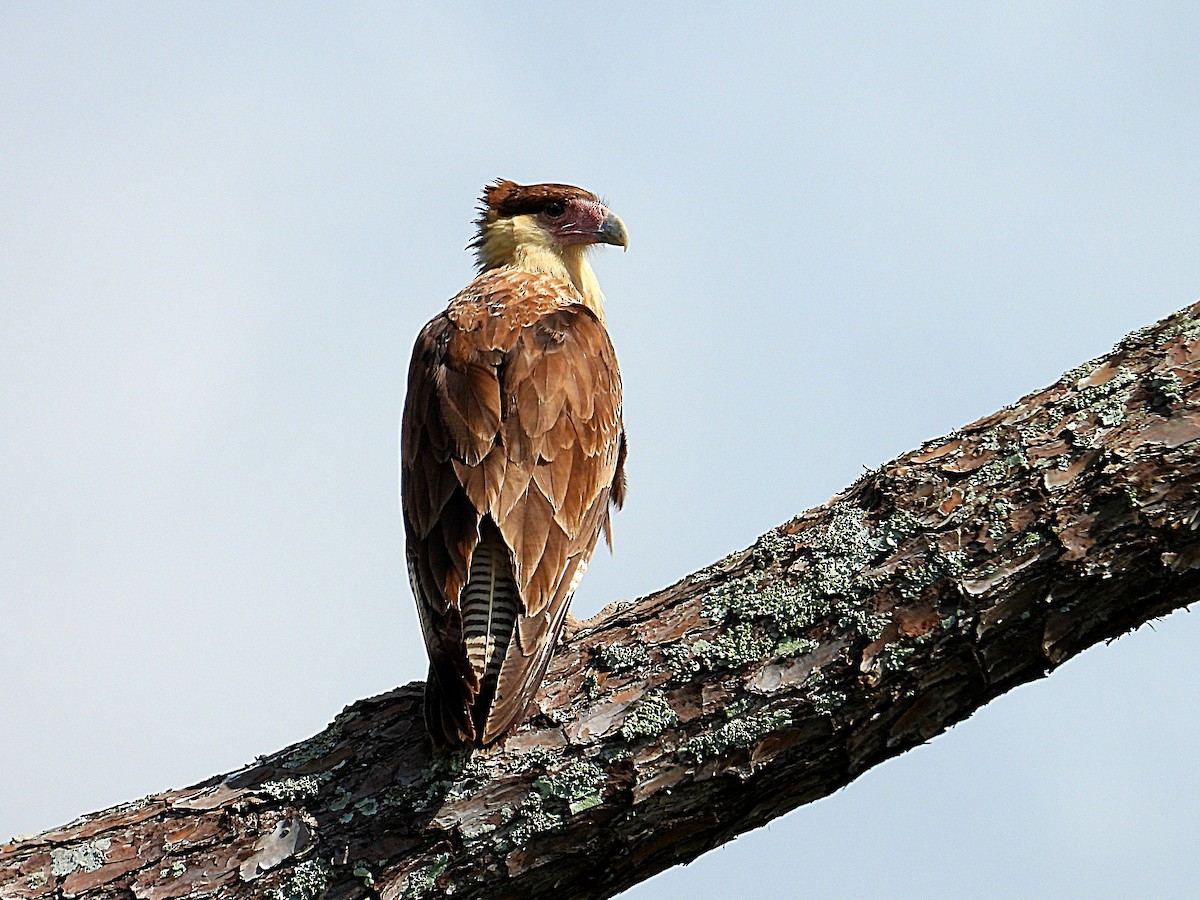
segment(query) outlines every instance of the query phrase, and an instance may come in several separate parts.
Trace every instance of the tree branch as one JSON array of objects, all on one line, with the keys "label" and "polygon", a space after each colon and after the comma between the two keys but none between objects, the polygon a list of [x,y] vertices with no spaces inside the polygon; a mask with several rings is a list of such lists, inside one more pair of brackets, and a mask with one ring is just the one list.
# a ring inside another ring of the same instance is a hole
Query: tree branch
[{"label": "tree branch", "polygon": [[1048,388],[872,472],[833,500],[762,536],[754,545],[635,603],[610,606],[570,637],[556,655],[530,720],[500,747],[470,756],[431,758],[421,721],[420,683],[351,705],[323,732],[229,775],[118,807],[0,848],[0,897],[348,897],[607,897],[846,784],[870,767],[918,745],[1017,685],[1042,677],[1078,652],[1191,602],[1200,586],[1200,392],[1200,308],[1199,304],[1124,339],[1109,356],[1079,367]]}]

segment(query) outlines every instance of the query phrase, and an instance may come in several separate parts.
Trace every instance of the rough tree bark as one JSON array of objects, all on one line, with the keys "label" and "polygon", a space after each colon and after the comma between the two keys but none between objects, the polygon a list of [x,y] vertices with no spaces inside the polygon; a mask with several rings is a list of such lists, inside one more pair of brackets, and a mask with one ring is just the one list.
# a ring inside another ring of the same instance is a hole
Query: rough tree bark
[{"label": "rough tree bark", "polygon": [[1191,602],[1200,586],[1200,390],[1200,304],[1124,339],[1110,355],[1074,369],[1049,388],[887,464],[830,501],[762,536],[754,545],[637,602],[609,607],[574,634],[556,655],[533,717],[501,747],[472,755],[431,759],[420,718],[420,683],[348,706],[325,731],[237,772],[81,818],[60,829],[0,846],[0,896],[6,898],[345,897],[607,897],[844,785],[872,766],[922,743],[1014,686],[1039,678],[1084,649]]}]

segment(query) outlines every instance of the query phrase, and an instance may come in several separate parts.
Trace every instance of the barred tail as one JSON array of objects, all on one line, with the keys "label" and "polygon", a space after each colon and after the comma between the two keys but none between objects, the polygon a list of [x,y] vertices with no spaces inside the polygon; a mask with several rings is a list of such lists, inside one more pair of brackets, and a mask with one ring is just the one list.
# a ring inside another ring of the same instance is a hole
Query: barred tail
[{"label": "barred tail", "polygon": [[512,571],[510,552],[498,529],[488,516],[480,522],[480,539],[472,553],[467,582],[459,596],[463,625],[463,637],[469,662],[481,685],[472,708],[472,718],[480,735],[495,695],[496,680],[510,643],[520,604],[518,590]]}]

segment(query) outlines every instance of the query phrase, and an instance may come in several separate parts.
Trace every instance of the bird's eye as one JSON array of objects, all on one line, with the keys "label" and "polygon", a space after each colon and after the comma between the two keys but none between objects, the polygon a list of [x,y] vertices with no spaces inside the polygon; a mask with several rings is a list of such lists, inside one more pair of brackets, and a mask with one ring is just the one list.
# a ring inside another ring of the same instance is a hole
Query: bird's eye
[{"label": "bird's eye", "polygon": [[562,201],[551,201],[545,205],[544,210],[545,214],[551,218],[557,218],[561,216],[565,213],[565,203]]}]

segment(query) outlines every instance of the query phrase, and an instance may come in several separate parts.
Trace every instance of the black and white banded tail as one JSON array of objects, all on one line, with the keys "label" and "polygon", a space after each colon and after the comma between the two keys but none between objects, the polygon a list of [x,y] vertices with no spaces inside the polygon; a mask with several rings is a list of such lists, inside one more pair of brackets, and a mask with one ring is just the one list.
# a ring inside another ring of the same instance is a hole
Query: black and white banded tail
[{"label": "black and white banded tail", "polygon": [[499,531],[490,518],[486,517],[480,522],[480,539],[472,553],[467,582],[460,595],[460,607],[463,625],[463,639],[469,663],[480,684],[480,690],[471,709],[477,733],[481,734],[495,695],[497,678],[511,640],[520,605],[518,590],[513,576],[510,552]]}]

